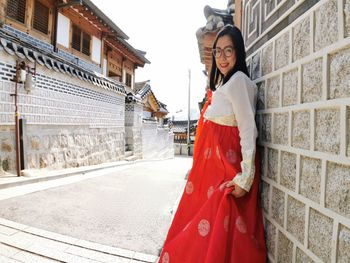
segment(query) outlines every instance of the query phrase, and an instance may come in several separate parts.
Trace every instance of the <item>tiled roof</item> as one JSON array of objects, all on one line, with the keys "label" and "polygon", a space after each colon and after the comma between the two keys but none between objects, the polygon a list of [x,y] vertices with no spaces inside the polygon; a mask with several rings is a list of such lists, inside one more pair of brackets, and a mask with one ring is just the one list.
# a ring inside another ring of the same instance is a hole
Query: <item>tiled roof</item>
[{"label": "tiled roof", "polygon": [[107,78],[100,74],[96,72],[89,70],[78,65],[72,63],[58,56],[56,53],[52,52],[51,53],[41,50],[32,44],[27,43],[5,31],[0,28],[0,51],[3,50],[7,52],[10,55],[18,57],[19,59],[26,60],[37,63],[48,68],[48,69],[52,70],[75,77],[105,89],[111,90],[115,91],[119,93],[126,94],[124,85],[111,79]]}]

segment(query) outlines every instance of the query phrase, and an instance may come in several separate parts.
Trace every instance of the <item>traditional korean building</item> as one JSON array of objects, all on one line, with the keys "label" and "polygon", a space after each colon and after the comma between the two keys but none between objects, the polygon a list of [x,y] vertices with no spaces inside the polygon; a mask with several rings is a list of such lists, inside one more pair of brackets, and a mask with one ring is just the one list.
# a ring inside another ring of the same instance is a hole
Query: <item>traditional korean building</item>
[{"label": "traditional korean building", "polygon": [[135,103],[141,110],[137,111],[134,106],[130,108],[126,101],[127,89],[133,89],[135,84],[135,69],[149,62],[145,57],[145,52],[136,49],[127,42],[128,36],[89,0],[74,1],[44,0],[0,0],[0,99],[0,172],[18,172],[23,169],[62,168],[89,165],[122,159],[125,152],[125,144],[127,116],[131,116],[137,127],[141,130],[141,120],[137,115],[142,113],[142,101]]}]

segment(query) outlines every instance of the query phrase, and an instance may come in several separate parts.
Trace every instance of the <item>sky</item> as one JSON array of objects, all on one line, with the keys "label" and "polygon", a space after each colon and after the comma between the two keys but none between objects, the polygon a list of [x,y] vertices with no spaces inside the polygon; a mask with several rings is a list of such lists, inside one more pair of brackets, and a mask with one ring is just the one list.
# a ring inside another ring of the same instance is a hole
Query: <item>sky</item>
[{"label": "sky", "polygon": [[[191,118],[196,118],[199,114],[198,104],[205,96],[206,78],[202,71],[205,67],[200,60],[196,31],[207,23],[203,12],[206,5],[219,9],[226,9],[228,0],[121,0],[91,0],[94,4],[112,20],[129,38],[127,42],[135,48],[146,52],[145,56],[151,63],[137,69],[135,75],[135,82],[150,80],[151,87],[157,99],[166,105],[169,112],[168,117],[173,116],[177,119],[186,119],[188,114],[188,93],[189,85],[191,91],[190,98]],[[189,70],[191,74],[191,81],[189,81]]]}]

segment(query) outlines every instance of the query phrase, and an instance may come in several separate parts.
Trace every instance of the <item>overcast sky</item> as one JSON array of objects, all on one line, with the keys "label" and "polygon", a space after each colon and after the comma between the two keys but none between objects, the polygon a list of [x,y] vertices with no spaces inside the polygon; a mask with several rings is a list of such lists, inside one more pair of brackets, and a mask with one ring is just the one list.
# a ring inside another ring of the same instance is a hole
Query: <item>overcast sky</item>
[{"label": "overcast sky", "polygon": [[205,26],[206,22],[204,14],[204,9],[205,5],[220,9],[226,9],[228,0],[126,0],[92,0],[115,24],[129,36],[128,43],[135,48],[147,52],[146,57],[151,63],[142,68],[136,69],[136,82],[150,80],[152,89],[157,99],[166,104],[171,117],[177,111],[182,110],[182,112],[174,115],[179,118],[187,116],[188,92],[189,80],[187,71],[191,70],[191,109],[195,109],[199,113],[198,106],[198,102],[202,100],[205,94],[206,78],[202,72],[204,65],[200,61],[196,32],[200,28]]}]

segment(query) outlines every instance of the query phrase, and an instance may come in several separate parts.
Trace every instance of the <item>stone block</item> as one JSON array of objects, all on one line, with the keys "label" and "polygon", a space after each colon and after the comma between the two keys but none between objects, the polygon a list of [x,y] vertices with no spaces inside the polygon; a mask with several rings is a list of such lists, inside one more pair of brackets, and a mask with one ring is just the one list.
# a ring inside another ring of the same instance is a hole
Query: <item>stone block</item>
[{"label": "stone block", "polygon": [[314,44],[314,50],[317,51],[325,47],[334,43],[338,40],[338,15],[337,0],[331,0],[325,2],[322,6],[315,11],[315,21]]},{"label": "stone block", "polygon": [[280,77],[278,76],[268,79],[267,78],[266,87],[266,94],[267,108],[274,108],[279,107],[279,103],[280,87]]},{"label": "stone block", "polygon": [[295,191],[296,183],[296,154],[291,153],[282,151],[281,154],[281,162],[280,179],[280,183],[285,187],[293,191]]},{"label": "stone block", "polygon": [[261,185],[262,189],[261,192],[262,206],[263,210],[267,213],[269,212],[270,194],[270,185],[264,181],[262,181]]},{"label": "stone block", "polygon": [[5,138],[1,140],[1,152],[5,153],[9,153],[15,150],[14,142],[8,138]]},{"label": "stone block", "polygon": [[350,97],[350,66],[349,68],[350,62],[350,48],[347,48],[330,55],[329,59],[330,63],[329,90],[329,98],[332,99],[341,98],[345,98]]},{"label": "stone block", "polygon": [[263,81],[258,83],[257,84],[258,89],[257,104],[257,110],[260,110],[265,109],[265,82]]},{"label": "stone block", "polygon": [[275,46],[275,69],[279,69],[287,65],[288,65],[289,61],[290,47],[290,42],[289,35],[290,37],[290,32],[288,31],[278,38],[276,39]]},{"label": "stone block", "polygon": [[285,200],[285,193],[282,191],[276,188],[273,188],[272,191],[272,201],[271,214],[273,219],[275,219],[278,224],[283,227],[284,222],[284,218]]},{"label": "stone block", "polygon": [[349,37],[350,35],[350,0],[345,0],[344,5],[344,16],[345,32],[345,37]]},{"label": "stone block", "polygon": [[251,73],[251,77],[253,80],[258,78],[261,77],[260,62],[260,52],[257,52],[252,58]]},{"label": "stone block", "polygon": [[310,112],[305,110],[306,111],[299,111],[293,112],[292,117],[292,146],[295,147],[305,149],[310,149]]},{"label": "stone block", "polygon": [[276,234],[276,228],[270,221],[266,219],[265,222],[265,230],[266,244],[268,253],[274,257],[275,255],[275,250],[276,244],[275,240]]},{"label": "stone block", "polygon": [[278,150],[270,148],[268,148],[267,168],[267,177],[277,182],[278,170]]},{"label": "stone block", "polygon": [[331,262],[332,237],[333,225],[333,220],[330,218],[311,208],[310,211],[309,227],[308,234],[308,246],[311,251],[321,259],[325,262]]},{"label": "stone block", "polygon": [[337,108],[330,108],[326,109],[322,109],[316,110],[315,117],[315,148],[317,151],[328,152],[334,154],[339,154],[340,150],[340,110]]},{"label": "stone block", "polygon": [[273,43],[270,43],[270,44],[263,48],[262,51],[261,62],[261,66],[262,74],[263,76],[272,72],[273,53]]},{"label": "stone block", "polygon": [[40,141],[41,141],[40,137],[36,136],[34,136],[30,138],[30,144],[31,148],[29,149],[33,150],[37,150],[36,151],[40,150]]},{"label": "stone block", "polygon": [[312,200],[317,203],[321,202],[320,201],[321,167],[321,160],[317,159],[313,159],[308,157],[302,156],[301,158],[301,162],[300,167],[301,165],[300,184],[300,194]]},{"label": "stone block", "polygon": [[271,142],[272,140],[272,119],[271,114],[262,114],[262,141],[267,142]]},{"label": "stone block", "polygon": [[283,89],[282,102],[283,106],[288,106],[297,104],[298,92],[298,69],[294,69],[290,71],[283,74]]},{"label": "stone block", "polygon": [[282,232],[278,232],[278,246],[277,262],[284,263],[290,263],[292,262],[293,254],[293,244]]},{"label": "stone block", "polygon": [[293,62],[306,56],[310,54],[310,17],[306,17],[293,28],[292,46],[293,52],[292,54],[293,58]]},{"label": "stone block", "polygon": [[288,141],[289,123],[289,113],[287,112],[285,113],[275,113],[274,116],[274,128],[273,126],[274,132],[274,138],[273,142],[277,144],[288,145]]},{"label": "stone block", "polygon": [[297,247],[296,252],[296,261],[294,262],[299,263],[314,263],[314,261],[305,254],[302,250]]},{"label": "stone block", "polygon": [[349,203],[350,197],[350,166],[343,165],[329,162],[327,165],[326,190],[326,207],[331,209],[336,212],[350,219],[350,201]]},{"label": "stone block", "polygon": [[349,262],[350,256],[350,229],[342,225],[340,225],[340,227],[338,237],[338,255],[337,262],[341,263],[345,263]]},{"label": "stone block", "polygon": [[346,131],[347,143],[347,156],[350,156],[350,107],[347,107],[347,127]]},{"label": "stone block", "polygon": [[290,196],[288,196],[287,218],[287,230],[294,236],[295,236],[302,244],[304,239],[305,219],[305,204],[297,200]]},{"label": "stone block", "polygon": [[322,58],[319,58],[315,60],[304,65],[302,65],[302,86],[301,84],[302,99],[301,97],[303,103],[307,102],[311,102],[320,101],[322,98],[323,79],[322,62]]}]

